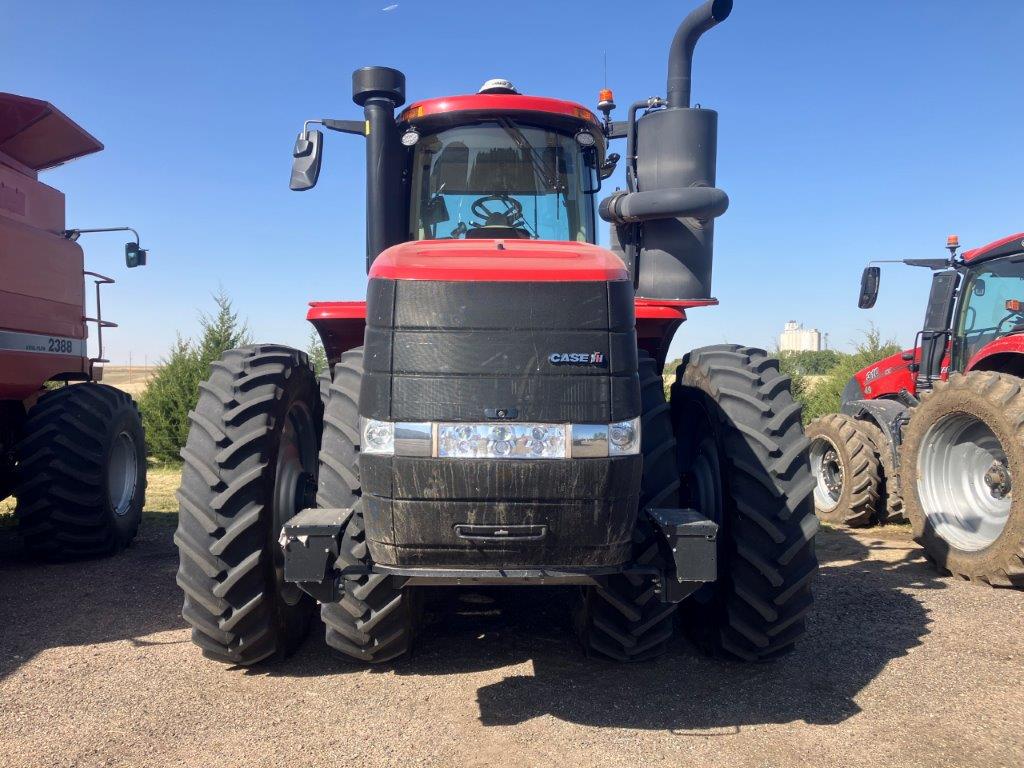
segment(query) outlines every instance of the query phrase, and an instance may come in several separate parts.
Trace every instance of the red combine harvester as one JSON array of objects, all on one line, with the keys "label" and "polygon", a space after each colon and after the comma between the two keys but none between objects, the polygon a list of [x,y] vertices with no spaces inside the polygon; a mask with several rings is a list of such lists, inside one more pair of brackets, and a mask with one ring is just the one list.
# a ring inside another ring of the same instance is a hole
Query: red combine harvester
[{"label": "red combine harvester", "polygon": [[[875,520],[910,518],[915,537],[942,570],[997,586],[1024,587],[1024,495],[1013,496],[1014,479],[1024,475],[1024,232],[960,254],[956,236],[947,239],[948,258],[903,260],[898,262],[935,271],[923,328],[916,336],[914,348],[881,360],[857,373],[843,392],[842,413],[821,418],[809,427],[812,469],[816,478],[815,502],[819,516],[833,521],[864,525]],[[878,292],[881,268],[869,265],[863,273],[859,307],[873,308]]]},{"label": "red combine harvester", "polygon": [[[649,658],[665,648],[680,617],[713,647],[747,660],[775,658],[802,636],[815,572],[813,490],[799,408],[777,363],[761,350],[732,344],[695,349],[685,357],[666,403],[661,374],[672,337],[691,309],[718,303],[710,295],[713,224],[729,201],[715,185],[717,112],[690,105],[691,58],[697,39],[731,12],[731,1],[706,2],[684,20],[671,45],[667,95],[634,103],[625,122],[611,121],[612,93],[601,92],[602,120],[578,103],[519,94],[509,81],[491,80],[476,94],[423,100],[403,110],[406,77],[392,68],[368,67],[353,73],[353,96],[363,120],[308,120],[295,145],[291,189],[312,188],[320,170],[323,135],[309,124],[365,137],[367,155],[367,301],[314,303],[308,316],[322,336],[334,373],[319,386],[304,353],[273,344],[228,351],[203,385],[183,456],[178,579],[194,641],[212,658],[241,665],[289,652],[303,636],[317,602],[330,645],[354,661],[385,662],[410,650],[423,587],[466,585],[573,585],[578,634],[586,650],[623,661]],[[628,187],[595,202],[619,158],[607,144],[625,137]],[[598,211],[612,226],[612,249],[597,247]]]},{"label": "red combine harvester", "polygon": [[[64,194],[38,180],[39,172],[103,149],[103,145],[48,102],[0,92],[0,498],[15,495],[18,529],[30,553],[51,560],[110,554],[131,542],[140,521],[145,489],[145,448],[141,423],[134,402],[126,393],[102,384],[103,329],[117,326],[101,317],[100,287],[115,282],[110,278],[85,270],[83,250],[76,242],[81,233],[129,230],[125,228],[65,230]],[[85,316],[85,278],[92,278],[96,286],[96,318]],[[126,266],[143,266],[147,257],[136,240],[126,245]],[[97,325],[98,355],[90,358],[87,348],[87,324],[91,322]]]}]

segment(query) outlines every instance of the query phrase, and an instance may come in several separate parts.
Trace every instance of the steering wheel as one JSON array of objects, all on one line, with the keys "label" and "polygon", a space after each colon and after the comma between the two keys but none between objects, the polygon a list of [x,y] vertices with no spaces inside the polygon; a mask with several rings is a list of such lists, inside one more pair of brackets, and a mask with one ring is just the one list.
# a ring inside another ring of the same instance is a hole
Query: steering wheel
[{"label": "steering wheel", "polygon": [[[486,223],[488,219],[497,214],[505,218],[509,227],[514,227],[518,221],[522,220],[523,214],[522,204],[516,199],[504,194],[497,194],[480,197],[471,204],[472,214]],[[504,205],[504,211],[496,210],[492,211],[488,205],[492,203]]]}]

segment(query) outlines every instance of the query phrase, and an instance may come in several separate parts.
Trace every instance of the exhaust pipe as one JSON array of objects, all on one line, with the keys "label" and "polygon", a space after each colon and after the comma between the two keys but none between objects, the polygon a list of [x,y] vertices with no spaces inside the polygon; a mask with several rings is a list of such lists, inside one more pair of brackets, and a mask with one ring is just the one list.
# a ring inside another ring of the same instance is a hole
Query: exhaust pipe
[{"label": "exhaust pipe", "polygon": [[698,40],[706,32],[728,17],[732,10],[733,0],[709,0],[689,14],[680,25],[671,44],[668,69],[667,100],[669,108],[690,108],[693,53]]}]

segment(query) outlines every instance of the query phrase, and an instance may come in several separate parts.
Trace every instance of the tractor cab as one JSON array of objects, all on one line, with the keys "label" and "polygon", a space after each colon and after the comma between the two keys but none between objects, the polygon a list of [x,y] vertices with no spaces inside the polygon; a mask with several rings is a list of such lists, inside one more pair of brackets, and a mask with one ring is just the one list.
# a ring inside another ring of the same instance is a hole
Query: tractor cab
[{"label": "tractor cab", "polygon": [[1007,336],[1024,333],[1024,236],[1016,235],[1007,243],[1002,243],[1000,248],[978,249],[964,254],[962,286],[952,325],[953,338],[952,369],[962,371],[992,343]]},{"label": "tractor cab", "polygon": [[[905,265],[933,269],[933,279],[922,330],[918,332],[913,349],[901,354],[907,366],[889,367],[864,394],[879,395],[896,394],[892,387],[906,388],[911,394],[930,389],[935,380],[946,378],[949,373],[1004,365],[1024,351],[1024,288],[1024,232],[959,254],[959,239],[954,235],[947,239],[948,258],[897,260]],[[880,268],[869,265],[863,272],[859,304],[862,309],[874,306],[879,288]],[[857,374],[863,386],[869,385],[868,375],[881,365],[874,365]],[[1019,337],[1012,342],[1005,339],[1012,336]]]},{"label": "tractor cab", "polygon": [[590,111],[572,102],[519,95],[509,83],[495,90],[491,81],[476,95],[434,99],[415,103],[398,117],[402,145],[408,148],[405,160],[409,200],[409,240],[523,239],[596,243],[595,194],[599,191],[605,141],[600,124]]}]

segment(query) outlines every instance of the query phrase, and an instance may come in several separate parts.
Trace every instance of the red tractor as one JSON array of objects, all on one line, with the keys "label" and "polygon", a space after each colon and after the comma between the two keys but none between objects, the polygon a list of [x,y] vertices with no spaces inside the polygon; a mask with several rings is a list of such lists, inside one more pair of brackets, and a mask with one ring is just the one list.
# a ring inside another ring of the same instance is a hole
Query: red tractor
[{"label": "red tractor", "polygon": [[[367,300],[312,303],[308,316],[323,340],[334,374],[318,382],[304,353],[280,345],[257,345],[227,352],[203,385],[186,445],[177,534],[184,616],[207,657],[242,666],[287,653],[302,639],[318,602],[328,644],[353,661],[386,662],[410,650],[424,588],[461,585],[572,585],[578,634],[586,650],[622,661],[650,658],[664,649],[681,617],[713,647],[744,660],[770,659],[786,652],[803,633],[815,573],[813,487],[799,410],[775,361],[760,349],[726,344],[691,351],[678,371],[667,403],[661,376],[670,342],[690,309],[718,303],[710,297],[713,223],[729,202],[715,184],[717,113],[690,105],[691,58],[697,39],[731,12],[731,1],[717,0],[700,5],[680,26],[671,47],[667,95],[634,103],[625,122],[611,121],[612,93],[601,94],[602,119],[578,103],[519,94],[509,81],[491,80],[477,94],[420,100],[403,110],[406,77],[392,68],[368,67],[353,73],[353,99],[364,111],[362,120],[309,120],[295,143],[291,188],[310,189],[320,170],[323,135],[310,124],[365,137],[367,156]],[[625,137],[627,188],[596,202],[602,184],[620,159],[607,144]],[[598,215],[613,226],[611,250],[596,246]]]},{"label": "red tractor", "polygon": [[[945,571],[995,586],[1024,587],[1024,495],[1012,496],[1013,480],[1024,476],[1024,232],[960,254],[957,237],[948,238],[949,258],[903,260],[899,263],[931,269],[934,273],[923,329],[918,334],[913,348],[872,364],[855,375],[843,392],[841,413],[821,418],[809,427],[812,470],[816,478],[815,505],[821,518],[856,525],[889,518],[909,519],[916,537],[935,564]],[[863,273],[859,307],[872,308],[878,294],[880,267],[868,266]]]},{"label": "red tractor", "polygon": [[[101,317],[100,288],[115,281],[84,269],[83,249],[76,242],[82,233],[130,230],[125,228],[65,230],[64,194],[38,180],[39,172],[102,149],[103,145],[48,102],[0,92],[0,498],[15,495],[17,526],[29,552],[51,560],[110,554],[132,541],[140,522],[145,488],[145,447],[139,414],[130,396],[102,383],[103,329],[117,326]],[[137,239],[126,246],[126,266],[142,266],[147,258]],[[96,287],[96,317],[86,316],[85,280],[92,277]],[[90,358],[87,347],[87,323],[97,325],[98,355]]]}]

